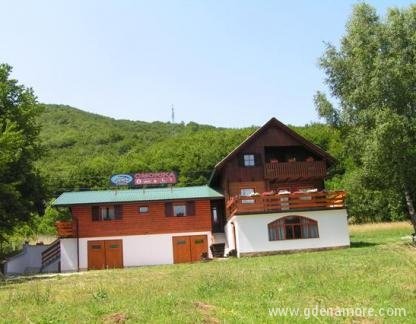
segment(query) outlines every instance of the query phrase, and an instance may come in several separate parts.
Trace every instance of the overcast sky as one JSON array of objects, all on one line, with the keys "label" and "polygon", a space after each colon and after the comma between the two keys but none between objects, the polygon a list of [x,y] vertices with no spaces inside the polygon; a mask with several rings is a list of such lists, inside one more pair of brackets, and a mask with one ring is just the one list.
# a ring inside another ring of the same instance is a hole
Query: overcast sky
[{"label": "overcast sky", "polygon": [[[0,61],[14,66],[13,77],[33,89],[41,102],[70,105],[88,111],[116,118],[150,121],[170,121],[170,103],[175,105],[176,121],[192,121],[219,126],[238,127],[262,124],[273,116],[285,123],[299,125],[318,120],[313,104],[313,96],[317,89],[325,89],[323,72],[317,67],[317,62],[324,49],[324,42],[337,43],[344,31],[345,24],[355,1],[196,1],[76,1],[0,1]],[[369,1],[383,15],[387,7],[405,7],[411,1]]]}]

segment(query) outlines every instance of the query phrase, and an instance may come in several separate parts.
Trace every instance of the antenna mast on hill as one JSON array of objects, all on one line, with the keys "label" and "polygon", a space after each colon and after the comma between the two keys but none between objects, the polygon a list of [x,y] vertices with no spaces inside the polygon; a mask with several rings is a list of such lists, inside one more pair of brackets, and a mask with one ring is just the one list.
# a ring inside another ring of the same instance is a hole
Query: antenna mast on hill
[{"label": "antenna mast on hill", "polygon": [[171,109],[171,121],[173,125],[175,120],[174,106],[173,104],[170,105]]}]

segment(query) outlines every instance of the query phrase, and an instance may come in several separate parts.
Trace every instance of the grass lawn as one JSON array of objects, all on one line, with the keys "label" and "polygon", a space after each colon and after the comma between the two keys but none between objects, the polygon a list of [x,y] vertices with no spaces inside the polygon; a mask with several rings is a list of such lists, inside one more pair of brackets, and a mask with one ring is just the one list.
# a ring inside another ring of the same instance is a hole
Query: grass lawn
[{"label": "grass lawn", "polygon": [[[311,312],[332,308],[334,313],[341,308],[355,309],[356,316],[325,316],[311,317],[312,322],[355,322],[378,323],[385,322],[416,323],[416,249],[409,244],[411,227],[405,223],[351,226],[352,247],[348,249],[235,259],[192,264],[146,267],[117,270],[92,271],[74,275],[0,283],[0,322],[10,323],[21,322],[41,322],[45,323],[66,322],[106,322],[110,323],[135,322],[205,322],[209,323],[226,322],[307,322],[308,308]],[[380,309],[389,312],[391,308],[404,308],[408,316],[359,316],[360,309],[372,307],[377,315]],[[269,310],[277,307],[299,309],[300,315],[270,317]]]}]

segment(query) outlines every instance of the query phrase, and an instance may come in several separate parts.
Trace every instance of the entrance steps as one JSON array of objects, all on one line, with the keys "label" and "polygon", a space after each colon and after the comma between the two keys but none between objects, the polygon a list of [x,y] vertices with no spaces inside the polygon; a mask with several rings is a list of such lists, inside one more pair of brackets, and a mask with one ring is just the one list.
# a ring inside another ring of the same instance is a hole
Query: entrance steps
[{"label": "entrance steps", "polygon": [[212,241],[211,250],[213,257],[225,257],[228,253],[229,249],[228,244],[226,237],[224,233],[213,233],[212,236]]}]

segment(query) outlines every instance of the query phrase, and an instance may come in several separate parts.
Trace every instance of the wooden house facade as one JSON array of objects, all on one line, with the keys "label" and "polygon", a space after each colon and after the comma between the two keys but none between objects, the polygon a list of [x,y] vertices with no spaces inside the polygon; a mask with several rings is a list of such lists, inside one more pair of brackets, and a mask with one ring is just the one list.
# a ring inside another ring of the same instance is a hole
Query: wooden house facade
[{"label": "wooden house facade", "polygon": [[246,255],[297,250],[331,248],[349,246],[347,223],[347,214],[344,203],[346,193],[325,191],[324,183],[328,170],[336,161],[328,154],[277,120],[272,118],[215,166],[208,185],[199,187],[138,189],[63,193],[54,203],[56,207],[70,207],[73,221],[58,223],[59,251],[62,271],[188,262],[229,254]]}]

